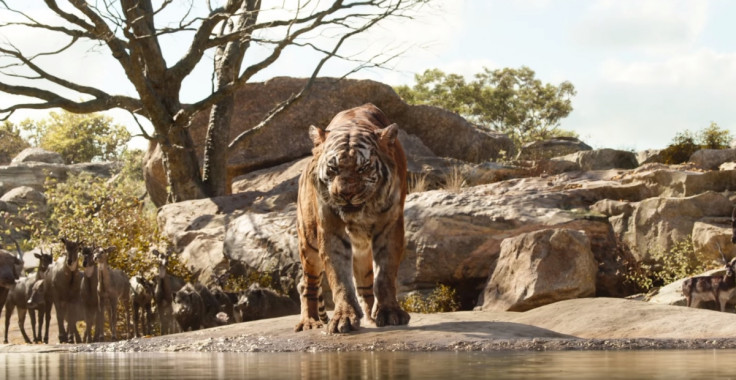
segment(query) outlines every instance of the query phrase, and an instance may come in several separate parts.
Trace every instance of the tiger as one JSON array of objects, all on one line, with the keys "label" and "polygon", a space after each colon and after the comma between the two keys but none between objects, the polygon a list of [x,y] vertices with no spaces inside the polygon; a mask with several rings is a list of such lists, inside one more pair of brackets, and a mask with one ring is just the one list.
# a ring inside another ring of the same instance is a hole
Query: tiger
[{"label": "tiger", "polygon": [[[398,137],[399,129],[396,124],[392,124],[381,110],[372,103],[339,112],[324,130],[314,126],[309,126],[309,135],[313,143],[312,158],[304,170],[299,181],[297,205],[297,226],[300,260],[303,267],[303,275],[298,286],[301,303],[301,319],[295,327],[295,332],[325,327],[328,334],[343,333],[359,330],[362,317],[379,327],[390,325],[407,325],[411,316],[401,308],[397,296],[397,275],[405,244],[403,211],[407,190],[407,159]],[[333,294],[334,311],[331,319],[327,317],[324,307],[321,284],[324,272]]]}]

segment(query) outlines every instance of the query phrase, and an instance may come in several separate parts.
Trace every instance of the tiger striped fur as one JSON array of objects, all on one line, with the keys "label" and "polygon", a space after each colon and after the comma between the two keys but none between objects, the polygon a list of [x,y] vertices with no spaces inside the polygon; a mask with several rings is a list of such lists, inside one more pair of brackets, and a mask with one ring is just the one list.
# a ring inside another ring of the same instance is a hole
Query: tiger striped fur
[{"label": "tiger striped fur", "polygon": [[[359,328],[361,319],[365,316],[378,326],[407,324],[411,318],[399,305],[397,297],[397,277],[399,265],[404,253],[404,230],[403,211],[407,188],[406,172],[408,163],[398,138],[398,129],[375,105],[367,104],[338,113],[324,131],[311,125],[309,133],[314,144],[313,157],[300,178],[297,206],[297,222],[300,256],[304,273],[299,288],[301,299],[301,319],[294,329],[298,331],[322,327],[327,322],[327,333],[345,333]],[[321,274],[324,270],[333,294],[335,308],[332,318],[328,321],[321,301]]]}]

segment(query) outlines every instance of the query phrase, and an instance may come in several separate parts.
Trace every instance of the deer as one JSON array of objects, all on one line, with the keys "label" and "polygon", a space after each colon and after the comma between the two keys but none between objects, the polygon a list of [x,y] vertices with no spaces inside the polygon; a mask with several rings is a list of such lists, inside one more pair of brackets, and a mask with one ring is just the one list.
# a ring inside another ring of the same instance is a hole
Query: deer
[{"label": "deer", "polygon": [[76,327],[77,313],[82,275],[78,270],[79,253],[83,243],[62,237],[61,241],[65,248],[65,254],[50,266],[44,278],[45,296],[45,331],[43,341],[48,344],[49,325],[51,316],[51,306],[55,308],[59,334],[58,332],[59,343],[81,342],[81,338]]},{"label": "deer", "polygon": [[[141,337],[141,332],[145,335],[151,335],[152,302],[154,293],[154,285],[142,275],[135,275],[130,280],[130,286],[132,291],[131,295],[133,310],[133,317],[134,333],[136,337]],[[141,329],[138,328],[140,322]]]},{"label": "deer", "polygon": [[100,313],[104,316],[105,309],[108,309],[109,313],[108,321],[110,327],[112,340],[117,340],[117,331],[116,327],[118,315],[117,305],[119,301],[122,301],[126,317],[125,327],[126,333],[126,337],[130,337],[130,286],[128,276],[122,271],[118,269],[112,268],[108,265],[109,254],[115,251],[116,247],[110,247],[106,248],[95,248],[94,260],[97,264],[98,270],[98,285],[97,290]]},{"label": "deer", "polygon": [[24,265],[22,254],[16,256],[6,250],[0,249],[0,314],[6,302],[9,292],[17,283],[22,273]]},{"label": "deer", "polygon": [[[35,253],[34,256],[39,259],[39,265],[35,273],[25,277],[21,277],[15,287],[9,291],[5,304],[6,309],[5,316],[5,324],[4,343],[8,344],[8,335],[10,320],[13,312],[17,307],[18,315],[18,325],[25,342],[30,344],[31,341],[25,330],[25,314],[29,312],[32,328],[33,342],[41,342],[43,310],[44,303],[42,299],[39,303],[37,298],[32,302],[33,292],[43,288],[43,282],[46,271],[54,260],[50,254],[44,254],[41,249],[41,253]],[[36,331],[36,310],[38,310],[39,322],[39,327]],[[19,255],[22,256],[20,246],[16,243]]]},{"label": "deer", "polygon": [[725,312],[728,301],[736,294],[736,257],[727,262],[719,243],[717,245],[726,269],[726,273],[721,276],[701,276],[688,278],[683,282],[682,291],[686,298],[687,307],[697,307],[701,302],[714,301],[719,308],[721,312]]},{"label": "deer", "polygon": [[185,284],[184,280],[168,273],[167,269],[170,253],[162,253],[155,249],[151,251],[157,259],[158,263],[158,272],[154,279],[154,298],[159,316],[162,335],[174,333],[177,325],[174,320],[173,311],[173,302],[175,295]]},{"label": "deer", "polygon": [[[82,261],[83,275],[80,292],[84,314],[85,324],[86,325],[83,340],[85,343],[101,341],[104,328],[104,320],[103,315],[100,311],[98,292],[98,267],[94,259],[95,248],[86,246],[82,248]],[[94,337],[92,334],[92,328],[94,328]]]}]

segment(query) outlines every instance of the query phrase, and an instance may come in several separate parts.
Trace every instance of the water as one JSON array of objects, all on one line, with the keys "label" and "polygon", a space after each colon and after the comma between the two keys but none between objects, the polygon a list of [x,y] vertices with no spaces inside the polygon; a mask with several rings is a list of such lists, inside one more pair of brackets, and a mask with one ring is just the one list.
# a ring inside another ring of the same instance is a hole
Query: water
[{"label": "water", "polygon": [[587,351],[565,352],[463,353],[446,352],[432,353],[381,352],[371,353],[356,352],[344,353],[169,353],[51,354],[0,354],[0,378],[12,380],[19,379],[260,379],[423,379],[659,379],[736,379],[736,350],[709,350],[705,351],[625,351],[605,352]]}]

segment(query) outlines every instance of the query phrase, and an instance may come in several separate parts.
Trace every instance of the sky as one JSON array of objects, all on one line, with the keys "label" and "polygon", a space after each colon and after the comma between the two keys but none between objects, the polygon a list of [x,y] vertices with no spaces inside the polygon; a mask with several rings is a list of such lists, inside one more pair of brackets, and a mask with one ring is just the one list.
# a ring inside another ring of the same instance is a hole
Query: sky
[{"label": "sky", "polygon": [[[631,150],[660,149],[668,145],[677,132],[701,130],[714,122],[736,136],[736,116],[732,104],[736,94],[736,2],[723,0],[436,0],[416,13],[414,20],[389,22],[347,47],[365,52],[406,50],[398,60],[392,61],[390,69],[372,69],[352,74],[351,78],[376,80],[392,85],[413,84],[415,74],[434,68],[471,77],[485,67],[491,69],[527,66],[536,72],[537,78],[547,83],[571,82],[576,88],[572,112],[559,127],[577,132],[582,140],[593,147]],[[75,53],[82,61],[72,59],[52,62],[58,72],[123,93],[132,94],[131,86],[120,80],[122,73],[115,63],[93,50],[80,50]],[[262,80],[275,76],[308,76],[313,66],[303,64],[308,58],[290,50],[281,61],[255,79]],[[209,75],[203,66],[184,85],[182,97],[185,101],[194,100],[210,89]],[[21,35],[0,31],[0,42],[12,40],[21,47],[24,41],[39,50],[60,44],[29,33]],[[39,0],[26,0],[26,11],[39,18],[50,17]],[[341,76],[353,66],[333,62],[321,72],[326,76]],[[112,113],[116,121],[128,125],[135,134],[137,128],[130,117],[122,113]],[[178,40],[163,45],[171,50],[172,63],[177,54]],[[17,113],[11,120],[43,116],[36,113]],[[146,147],[143,139],[134,139],[133,146]],[[7,104],[8,98],[0,92],[0,105]]]}]

